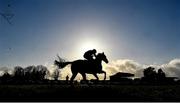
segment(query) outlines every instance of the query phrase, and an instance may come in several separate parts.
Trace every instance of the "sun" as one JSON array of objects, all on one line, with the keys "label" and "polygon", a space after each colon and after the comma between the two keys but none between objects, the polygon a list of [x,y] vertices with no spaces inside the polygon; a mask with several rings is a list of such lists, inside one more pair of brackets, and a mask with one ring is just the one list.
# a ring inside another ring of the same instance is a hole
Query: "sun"
[{"label": "sun", "polygon": [[74,41],[73,49],[69,52],[70,54],[68,58],[72,59],[70,60],[80,59],[84,59],[83,55],[84,55],[85,52],[89,50],[96,49],[97,51],[97,53],[105,52],[106,51],[107,53],[107,46],[101,39],[97,38],[85,38],[82,37],[80,38],[75,42]]},{"label": "sun", "polygon": [[83,55],[86,51],[94,49],[99,50],[100,48],[100,44],[98,42],[94,41],[86,41],[82,42],[78,44],[78,51],[77,49],[78,54],[77,52],[78,56],[83,57]]},{"label": "sun", "polygon": [[87,51],[87,50],[98,49],[99,47],[98,48],[98,43],[90,41],[87,41],[83,43],[80,45],[80,53],[83,53]]}]

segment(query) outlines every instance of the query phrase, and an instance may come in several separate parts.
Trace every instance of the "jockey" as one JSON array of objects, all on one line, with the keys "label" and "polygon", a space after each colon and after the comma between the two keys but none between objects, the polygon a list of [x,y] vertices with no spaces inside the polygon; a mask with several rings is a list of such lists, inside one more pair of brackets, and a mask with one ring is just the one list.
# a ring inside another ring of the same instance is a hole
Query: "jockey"
[{"label": "jockey", "polygon": [[89,50],[85,52],[83,56],[85,56],[83,57],[89,61],[91,61],[95,59],[92,57],[96,57],[96,49],[92,49],[94,50]]}]

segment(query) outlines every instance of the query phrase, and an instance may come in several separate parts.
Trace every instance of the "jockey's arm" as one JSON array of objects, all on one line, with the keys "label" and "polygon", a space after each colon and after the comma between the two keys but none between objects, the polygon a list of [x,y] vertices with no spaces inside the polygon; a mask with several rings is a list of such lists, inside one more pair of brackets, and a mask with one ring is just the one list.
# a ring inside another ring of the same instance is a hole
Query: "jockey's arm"
[{"label": "jockey's arm", "polygon": [[94,57],[98,56],[94,53],[94,55],[93,53]]}]

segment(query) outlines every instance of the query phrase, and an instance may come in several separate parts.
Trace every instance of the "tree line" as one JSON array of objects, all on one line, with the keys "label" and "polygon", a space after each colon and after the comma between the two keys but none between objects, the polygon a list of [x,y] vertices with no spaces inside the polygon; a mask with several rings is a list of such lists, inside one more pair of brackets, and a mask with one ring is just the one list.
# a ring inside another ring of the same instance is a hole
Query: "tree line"
[{"label": "tree line", "polygon": [[43,81],[48,79],[48,77],[50,77],[55,80],[58,80],[60,73],[58,69],[53,71],[53,72],[51,75],[50,72],[47,68],[48,67],[41,65],[37,65],[39,66],[29,66],[24,68],[20,66],[13,67],[15,68],[12,70],[12,74],[11,72],[10,74],[8,70],[3,71],[3,73],[1,74],[3,74],[0,78],[0,82],[4,83],[9,82],[14,82],[18,83],[25,82],[38,82]]}]

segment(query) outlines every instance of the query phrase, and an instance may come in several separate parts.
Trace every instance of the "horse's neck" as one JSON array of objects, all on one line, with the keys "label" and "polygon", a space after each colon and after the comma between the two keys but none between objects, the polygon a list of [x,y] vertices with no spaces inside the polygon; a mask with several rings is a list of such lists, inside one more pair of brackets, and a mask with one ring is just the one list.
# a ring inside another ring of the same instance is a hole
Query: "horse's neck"
[{"label": "horse's neck", "polygon": [[98,65],[101,65],[102,60],[97,58],[95,61]]}]

